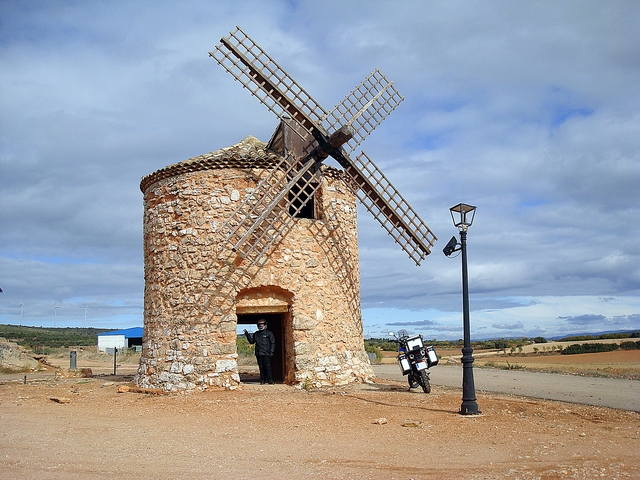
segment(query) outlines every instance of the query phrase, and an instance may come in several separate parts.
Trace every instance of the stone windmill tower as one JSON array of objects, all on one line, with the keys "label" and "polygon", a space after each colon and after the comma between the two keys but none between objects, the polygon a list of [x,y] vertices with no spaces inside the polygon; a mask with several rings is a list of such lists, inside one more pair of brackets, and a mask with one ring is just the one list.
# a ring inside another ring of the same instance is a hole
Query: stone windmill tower
[{"label": "stone windmill tower", "polygon": [[[209,54],[282,120],[267,145],[250,136],[238,144],[161,169],[142,179],[141,188],[144,195],[145,301],[143,351],[136,379],[138,385],[173,390],[190,390],[212,386],[233,388],[240,383],[237,364],[236,332],[238,325],[255,323],[258,318],[266,318],[278,345],[273,361],[275,380],[291,384],[337,385],[366,380],[373,375],[363,344],[357,241],[356,197],[418,265],[437,238],[363,152],[353,161],[348,155],[403,99],[377,69],[330,112],[326,112],[256,44],[238,28]],[[343,170],[321,164],[329,155],[336,159]]]}]

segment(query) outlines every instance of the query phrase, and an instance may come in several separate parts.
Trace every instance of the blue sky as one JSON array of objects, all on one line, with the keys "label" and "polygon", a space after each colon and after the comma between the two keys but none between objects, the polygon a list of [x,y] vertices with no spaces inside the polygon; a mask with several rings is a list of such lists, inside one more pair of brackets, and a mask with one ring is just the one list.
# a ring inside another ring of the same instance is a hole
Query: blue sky
[{"label": "blue sky", "polygon": [[207,55],[238,24],[328,110],[375,68],[379,67],[406,99],[361,146],[439,237],[432,254],[418,268],[363,209],[358,210],[364,332],[375,337],[403,327],[438,339],[461,338],[461,258],[445,258],[441,250],[455,232],[448,208],[462,201],[479,207],[468,237],[472,337],[559,335],[587,331],[640,329],[640,215],[638,188],[640,179],[640,3],[629,1],[434,2],[428,1],[236,1],[124,2],[5,1],[0,3],[0,288],[0,323],[53,326],[55,311],[56,326],[83,326],[86,306],[89,326],[123,328],[142,324],[143,300],[142,213],[141,177],[165,166],[237,143],[249,134],[267,142],[278,121]]}]

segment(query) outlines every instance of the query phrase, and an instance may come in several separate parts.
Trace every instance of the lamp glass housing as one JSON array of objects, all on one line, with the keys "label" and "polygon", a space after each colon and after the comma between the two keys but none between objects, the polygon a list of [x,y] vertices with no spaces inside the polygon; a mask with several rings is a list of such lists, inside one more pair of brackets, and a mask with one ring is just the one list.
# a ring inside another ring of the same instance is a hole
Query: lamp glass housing
[{"label": "lamp glass housing", "polygon": [[454,225],[455,226],[462,230],[466,230],[470,226],[472,225],[475,215],[476,207],[468,204],[461,203],[451,208],[450,207],[450,211]]}]

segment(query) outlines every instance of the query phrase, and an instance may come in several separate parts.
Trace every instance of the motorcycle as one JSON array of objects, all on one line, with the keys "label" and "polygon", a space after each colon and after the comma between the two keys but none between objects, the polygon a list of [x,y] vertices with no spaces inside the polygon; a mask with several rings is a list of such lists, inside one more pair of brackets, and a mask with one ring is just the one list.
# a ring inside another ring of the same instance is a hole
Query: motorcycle
[{"label": "motorcycle", "polygon": [[393,336],[398,345],[398,351],[399,353],[397,358],[401,371],[404,376],[408,376],[409,387],[412,388],[422,387],[424,393],[430,393],[431,389],[428,369],[438,364],[438,358],[433,346],[424,346],[422,335],[409,336],[406,330],[399,330],[397,335],[393,332],[389,332],[389,335]]}]

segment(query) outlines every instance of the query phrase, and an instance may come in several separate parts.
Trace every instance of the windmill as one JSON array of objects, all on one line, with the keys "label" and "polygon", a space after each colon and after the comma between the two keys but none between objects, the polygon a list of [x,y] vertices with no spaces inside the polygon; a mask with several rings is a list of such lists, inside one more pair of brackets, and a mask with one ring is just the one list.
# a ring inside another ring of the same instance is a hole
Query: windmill
[{"label": "windmill", "polygon": [[386,177],[363,151],[353,159],[349,156],[359,145],[403,99],[394,87],[378,69],[373,72],[328,113],[241,29],[237,26],[209,55],[213,58],[279,118],[289,137],[296,137],[295,141],[285,142],[282,159],[259,183],[252,194],[246,196],[235,212],[220,228],[220,232],[241,260],[251,265],[259,264],[272,246],[282,239],[296,218],[312,200],[320,184],[318,176],[321,163],[330,156],[340,164],[357,198],[417,265],[428,255],[437,238]]},{"label": "windmill", "polygon": [[[143,348],[135,381],[140,386],[176,391],[213,387],[235,388],[242,383],[237,362],[237,327],[266,316],[276,339],[274,378],[288,384],[337,385],[369,380],[374,374],[363,341],[355,204],[358,199],[418,266],[429,252],[437,238],[364,152],[350,157],[360,144],[403,99],[380,71],[375,70],[331,111],[326,111],[238,27],[209,54],[281,120],[268,145],[250,136],[238,144],[170,165],[142,178],[140,186],[144,196],[145,307]],[[329,168],[322,163],[331,156],[343,169]]]}]

